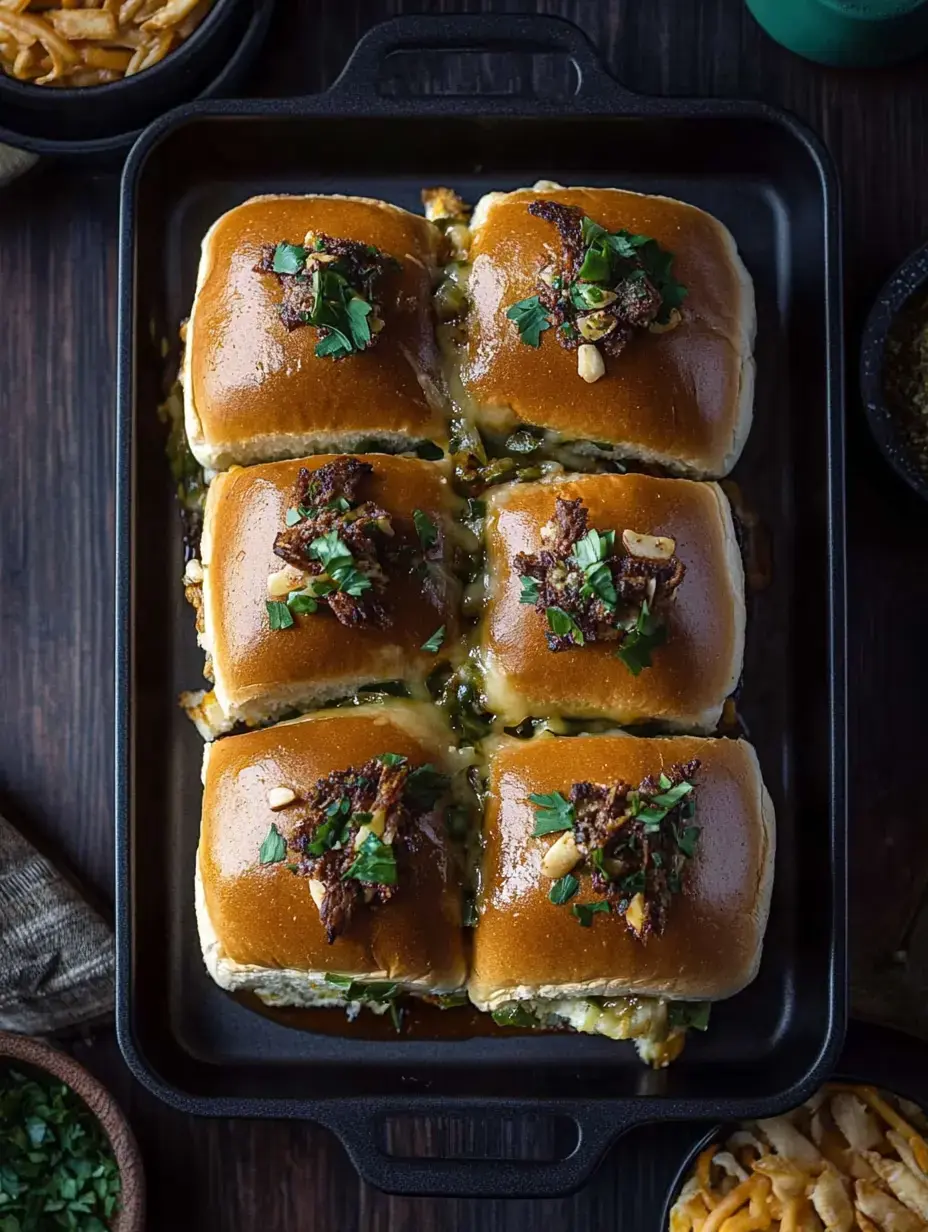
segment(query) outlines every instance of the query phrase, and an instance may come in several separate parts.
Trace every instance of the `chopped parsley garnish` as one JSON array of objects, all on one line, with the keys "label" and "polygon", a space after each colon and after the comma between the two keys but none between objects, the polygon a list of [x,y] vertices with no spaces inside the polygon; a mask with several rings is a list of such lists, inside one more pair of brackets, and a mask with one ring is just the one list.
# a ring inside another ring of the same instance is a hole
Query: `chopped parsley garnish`
[{"label": "chopped parsley garnish", "polygon": [[536,295],[513,304],[506,312],[507,318],[515,322],[519,331],[521,341],[533,347],[539,347],[541,333],[551,328],[551,324],[546,310],[541,303],[539,297]]},{"label": "chopped parsley garnish", "polygon": [[[347,841],[351,830],[351,823],[353,819],[344,816],[345,810],[338,808],[316,827],[312,840],[307,843],[305,851],[308,855],[317,858],[340,844],[344,845]],[[350,805],[346,798],[345,803]]]},{"label": "chopped parsley garnish", "polygon": [[283,630],[293,626],[295,622],[287,603],[275,600],[266,601],[266,607],[271,631]]},{"label": "chopped parsley garnish", "polygon": [[353,555],[340,537],[337,531],[333,530],[313,540],[309,546],[310,554],[318,560],[328,576],[337,585],[339,590],[351,596],[358,597],[371,588],[371,581],[356,568]]},{"label": "chopped parsley garnish", "polygon": [[652,662],[651,657],[652,651],[666,642],[667,636],[666,626],[660,621],[659,617],[652,613],[645,599],[633,628],[627,632],[616,654],[634,676],[638,676],[643,669],[651,666]]},{"label": "chopped parsley garnish", "polygon": [[257,270],[277,274],[284,289],[284,298],[279,310],[282,322],[289,331],[307,323],[319,329],[320,337],[315,347],[315,356],[339,359],[372,346],[376,336],[370,321],[377,320],[377,329],[383,327],[373,301],[375,288],[387,265],[396,263],[372,246],[344,240],[335,240],[319,235],[311,247],[283,242],[266,249]]},{"label": "chopped parsley garnish", "polygon": [[539,586],[538,582],[535,578],[524,575],[520,577],[521,587],[521,591],[519,600],[520,604],[526,604],[535,605],[539,597]]},{"label": "chopped parsley garnish", "polygon": [[681,853],[688,858],[691,858],[695,853],[697,841],[701,832],[700,827],[694,826],[689,826],[678,832],[677,837],[677,846]]},{"label": "chopped parsley garnish", "polygon": [[391,886],[397,884],[397,872],[395,855],[391,846],[384,843],[377,835],[370,833],[361,845],[355,859],[346,872],[342,874],[343,879],[353,879],[367,883]]},{"label": "chopped parsley garnish", "polygon": [[314,614],[318,608],[318,601],[313,595],[304,590],[290,592],[286,601],[286,605],[293,614]]},{"label": "chopped parsley garnish", "polygon": [[414,509],[413,518],[416,530],[421,546],[424,550],[434,545],[437,541],[438,536],[436,527],[429,515],[420,509]]},{"label": "chopped parsley garnish", "polygon": [[559,606],[550,606],[545,609],[548,624],[552,632],[559,637],[568,637],[576,646],[583,646],[585,641],[583,632],[571,615]]},{"label": "chopped parsley garnish", "polygon": [[259,853],[259,861],[263,865],[281,862],[285,860],[287,849],[287,843],[275,823],[271,823],[268,833],[260,846]]},{"label": "chopped parsley garnish", "polygon": [[544,794],[530,793],[529,800],[535,807],[535,826],[533,832],[534,837],[570,829],[574,826],[575,816],[574,807],[558,792]]},{"label": "chopped parsley garnish", "polygon": [[302,246],[281,242],[274,249],[272,261],[272,269],[274,273],[292,275],[300,274],[304,268],[311,251]]},{"label": "chopped parsley garnish", "polygon": [[583,570],[591,569],[614,553],[615,531],[600,532],[592,528],[581,538],[576,541],[573,548],[573,557]]},{"label": "chopped parsley garnish", "polygon": [[441,648],[445,637],[446,627],[442,625],[422,644],[421,649],[432,654],[437,654]]},{"label": "chopped parsley garnish", "polygon": [[402,1012],[395,1002],[402,994],[403,990],[397,983],[385,981],[357,981],[353,977],[326,973],[325,982],[343,991],[345,1000],[366,1003],[386,1004],[396,1031],[400,1030],[402,1019]]},{"label": "chopped parsley garnish", "polygon": [[0,1229],[4,1232],[28,1232],[49,1228],[71,1229],[75,1232],[102,1232],[115,1225],[120,1207],[121,1181],[119,1168],[100,1123],[80,1096],[54,1076],[21,1072],[13,1066],[0,1071]]},{"label": "chopped parsley garnish", "polygon": [[582,927],[591,927],[593,914],[602,913],[607,913],[611,910],[609,902],[602,898],[591,903],[574,903],[571,908],[571,912],[578,921]]},{"label": "chopped parsley garnish", "polygon": [[389,767],[394,767],[406,763],[407,759],[404,755],[394,754],[396,753],[389,752],[377,755],[376,760]]},{"label": "chopped parsley garnish", "polygon": [[569,873],[553,882],[548,895],[550,901],[556,905],[563,905],[578,892],[580,884],[577,878]]},{"label": "chopped parsley garnish", "polygon": [[[583,262],[577,273],[582,285],[572,284],[582,295],[586,290],[582,283],[602,284],[609,288],[618,287],[624,282],[645,274],[659,295],[661,303],[654,319],[660,324],[667,324],[672,310],[681,306],[688,290],[672,273],[674,254],[665,249],[651,237],[622,230],[612,233],[584,215],[581,224],[583,241],[586,246]],[[586,309],[598,307],[602,300],[582,298],[580,306]]]},{"label": "chopped parsley garnish", "polygon": [[285,518],[285,524],[289,527],[296,525],[302,520],[304,515],[297,506],[292,506],[288,508]]}]

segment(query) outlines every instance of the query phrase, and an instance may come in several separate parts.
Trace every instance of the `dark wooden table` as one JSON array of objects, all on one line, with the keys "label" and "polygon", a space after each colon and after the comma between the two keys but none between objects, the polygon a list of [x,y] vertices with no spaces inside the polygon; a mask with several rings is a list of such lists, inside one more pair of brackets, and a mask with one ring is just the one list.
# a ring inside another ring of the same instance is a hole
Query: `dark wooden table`
[{"label": "dark wooden table", "polygon": [[[928,230],[928,97],[924,62],[885,72],[841,72],[818,68],[789,55],[764,37],[738,0],[484,0],[465,4],[367,0],[280,0],[271,36],[252,86],[255,94],[293,94],[326,87],[367,25],[397,13],[423,11],[540,11],[568,16],[587,31],[619,79],[641,92],[754,97],[792,109],[823,135],[838,162],[844,188],[847,334],[849,355],[848,470],[851,882],[854,1009],[856,1013],[928,1034],[928,798],[923,782],[928,571],[923,571],[928,512],[894,479],[871,446],[856,398],[856,348],[863,316],[881,281]],[[113,508],[117,174],[48,166],[0,193],[0,731],[0,809],[49,844],[107,903],[112,882]],[[637,1232],[655,1226],[655,1214],[623,1191],[623,1177],[647,1173],[654,1134],[647,1129],[620,1144],[590,1186],[575,1197],[548,1203],[407,1200],[384,1197],[360,1183],[338,1143],[315,1126],[277,1122],[194,1121],[161,1105],[130,1079],[109,1031],[74,1048],[119,1093],[140,1138],[148,1169],[152,1228],[159,1229],[391,1229],[576,1229],[611,1227]]]}]

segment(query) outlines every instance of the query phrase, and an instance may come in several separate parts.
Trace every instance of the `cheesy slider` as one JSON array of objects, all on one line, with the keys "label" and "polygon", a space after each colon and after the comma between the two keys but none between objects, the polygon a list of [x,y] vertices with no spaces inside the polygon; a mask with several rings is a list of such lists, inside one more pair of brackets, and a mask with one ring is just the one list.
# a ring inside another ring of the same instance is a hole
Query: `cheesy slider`
[{"label": "cheesy slider", "polygon": [[381,201],[343,196],[270,196],[255,197],[218,218],[203,240],[196,290],[186,331],[183,369],[186,432],[193,455],[207,469],[334,450],[357,450],[372,441],[388,452],[403,452],[426,440],[444,443],[446,428],[431,310],[431,289],[441,237],[437,228],[423,218]]},{"label": "cheesy slider", "polygon": [[259,723],[352,694],[363,686],[388,681],[419,685],[438,663],[456,656],[460,584],[453,568],[461,557],[460,536],[468,532],[451,524],[455,498],[442,467],[429,461],[385,455],[325,456],[232,469],[215,477],[208,491],[200,558],[186,566],[187,595],[198,611],[199,640],[207,652],[206,674],[215,682],[208,694],[189,694],[182,700],[207,738],[229,730],[236,722]]},{"label": "cheesy slider", "polygon": [[202,823],[196,869],[196,909],[203,956],[210,975],[223,989],[252,991],[271,1005],[373,1005],[383,1010],[400,991],[441,996],[459,989],[465,980],[459,861],[448,834],[445,812],[454,805],[461,772],[450,732],[433,706],[395,700],[385,705],[329,711],[219,741],[204,748]]},{"label": "cheesy slider", "polygon": [[452,386],[463,410],[500,442],[516,430],[534,429],[547,452],[568,464],[615,458],[633,459],[697,477],[723,477],[736,462],[750,429],[753,405],[755,309],[752,283],[727,229],[710,214],[678,200],[608,188],[566,188],[542,182],[534,188],[484,196],[474,210],[465,262],[447,267],[468,305],[448,351]]},{"label": "cheesy slider", "polygon": [[741,674],[745,625],[743,569],[727,497],[716,484],[639,475],[564,476],[496,489],[488,499],[486,570],[487,597],[480,634],[486,701],[503,726],[517,724],[527,717],[609,719],[624,726],[653,720],[672,730],[712,731]]},{"label": "cheesy slider", "polygon": [[775,846],[774,814],[753,748],[743,741],[689,737],[644,739],[618,734],[554,737],[547,734],[525,742],[501,736],[490,750],[480,898],[468,992],[473,1003],[505,1024],[559,1026],[620,1039],[635,1038],[645,1059],[664,1065],[679,1052],[687,1025],[705,1026],[706,1003],[732,996],[753,980],[758,969],[771,896]]}]

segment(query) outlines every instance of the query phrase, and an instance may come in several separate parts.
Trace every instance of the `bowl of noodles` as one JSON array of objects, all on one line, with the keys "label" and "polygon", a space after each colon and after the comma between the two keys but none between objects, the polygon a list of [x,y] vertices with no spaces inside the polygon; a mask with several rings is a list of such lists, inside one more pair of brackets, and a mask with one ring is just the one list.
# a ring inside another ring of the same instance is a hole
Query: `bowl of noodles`
[{"label": "bowl of noodles", "polygon": [[39,153],[87,153],[126,149],[140,129],[167,110],[193,98],[228,93],[238,84],[258,49],[266,31],[273,0],[0,0],[0,141]]}]

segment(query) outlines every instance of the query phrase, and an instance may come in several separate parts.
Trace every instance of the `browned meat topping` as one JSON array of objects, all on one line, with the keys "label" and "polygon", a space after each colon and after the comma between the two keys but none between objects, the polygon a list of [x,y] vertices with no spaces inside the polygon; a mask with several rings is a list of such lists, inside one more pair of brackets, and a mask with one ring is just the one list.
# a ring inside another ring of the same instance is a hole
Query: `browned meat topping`
[{"label": "browned meat topping", "polygon": [[[596,641],[619,641],[618,654],[634,674],[650,664],[650,651],[667,637],[662,615],[684,577],[685,567],[675,554],[674,541],[626,530],[617,544],[615,531],[588,530],[588,512],[580,499],[568,500],[557,498],[554,518],[541,529],[545,547],[537,553],[519,553],[513,563],[522,580],[521,603],[532,604],[547,623],[546,638],[549,649],[554,652]],[[626,538],[636,552],[626,549]]]},{"label": "browned meat topping", "polygon": [[399,263],[373,246],[352,240],[337,238],[321,233],[308,233],[301,245],[284,242],[264,246],[255,272],[276,275],[283,289],[283,299],[279,309],[281,321],[291,331],[303,325],[313,325],[318,331],[320,339],[315,348],[317,357],[327,356],[337,360],[372,347],[376,342],[384,323],[378,296],[381,281],[387,269],[399,269]]},{"label": "browned meat topping", "polygon": [[403,866],[408,857],[417,851],[421,842],[420,823],[449,789],[449,779],[429,764],[414,766],[403,756],[387,752],[355,768],[334,772],[316,781],[303,796],[296,796],[288,811],[298,810],[298,817],[286,840],[274,824],[259,853],[262,864],[288,861],[289,871],[307,878],[330,944],[347,930],[355,913],[362,908],[387,902],[399,892]]},{"label": "browned meat topping", "polygon": [[576,208],[541,198],[528,204],[529,213],[554,225],[561,240],[560,258],[540,271],[536,295],[511,306],[506,315],[517,324],[522,341],[537,348],[542,334],[554,326],[558,342],[569,350],[585,344],[600,345],[607,356],[618,357],[636,329],[669,329],[680,320],[679,309],[688,290],[672,275],[673,256],[651,237],[622,231],[610,233]]},{"label": "browned meat topping", "polygon": [[605,785],[583,782],[573,784],[566,800],[559,793],[531,798],[536,810],[536,836],[569,830],[572,845],[565,861],[552,861],[560,866],[548,871],[551,877],[563,873],[553,884],[549,897],[557,904],[567,903],[579,890],[580,883],[571,870],[585,861],[593,890],[603,902],[575,903],[571,909],[583,925],[589,926],[595,913],[613,911],[622,916],[640,941],[664,931],[673,897],[681,891],[685,864],[694,854],[701,829],[692,823],[695,812],[695,789],[692,781],[701,763],[695,759],[643,779],[636,789],[623,781]]},{"label": "browned meat topping", "polygon": [[382,603],[388,580],[384,568],[386,548],[395,533],[390,513],[372,501],[357,502],[357,490],[362,480],[374,472],[371,464],[349,457],[341,457],[314,471],[301,467],[287,516],[287,528],[278,534],[274,543],[274,554],[308,576],[304,587],[288,600],[289,610],[304,613],[316,611],[319,604],[325,604],[344,626],[388,626],[391,620]]},{"label": "browned meat topping", "polygon": [[414,510],[412,525],[397,525],[390,513],[373,501],[359,501],[361,483],[374,472],[372,464],[344,455],[314,471],[301,467],[286,518],[286,528],[275,538],[274,551],[291,569],[269,579],[268,617],[272,629],[292,628],[294,615],[316,613],[322,604],[344,625],[389,627],[391,620],[384,603],[389,577],[412,573],[418,578],[423,596],[441,612],[447,607],[452,576],[445,564],[446,546],[442,524],[420,509]]}]

